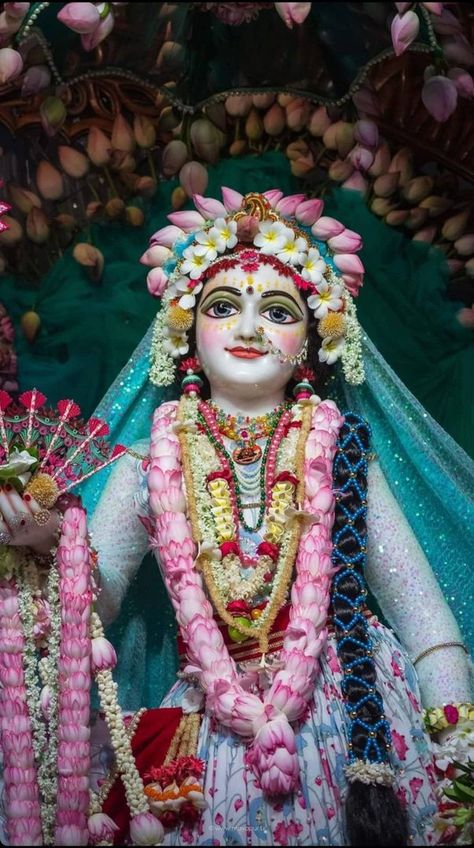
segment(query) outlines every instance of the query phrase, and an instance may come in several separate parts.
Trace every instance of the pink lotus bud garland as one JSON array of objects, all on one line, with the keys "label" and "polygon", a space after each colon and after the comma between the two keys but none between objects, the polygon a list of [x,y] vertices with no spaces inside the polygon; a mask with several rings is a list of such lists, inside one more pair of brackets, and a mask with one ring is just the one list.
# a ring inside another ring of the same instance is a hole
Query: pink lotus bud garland
[{"label": "pink lotus bud garland", "polygon": [[[155,530],[152,545],[159,560],[193,668],[206,695],[206,707],[217,720],[251,742],[250,757],[256,774],[265,792],[272,794],[287,793],[296,787],[298,770],[294,732],[290,723],[303,716],[313,691],[317,660],[325,640],[331,569],[331,529],[334,518],[331,470],[341,418],[334,403],[326,401],[310,412],[310,432],[306,457],[299,441],[297,460],[299,495],[306,509],[319,518],[302,537],[296,562],[297,578],[292,591],[292,604],[283,649],[285,668],[276,674],[272,686],[263,699],[242,689],[235,664],[225,644],[204,590],[202,575],[196,566],[197,542],[204,548],[203,541],[213,533],[199,504],[200,491],[193,497],[192,457],[197,455],[187,449],[186,439],[193,431],[193,420],[180,418],[179,436],[176,432],[176,404],[164,404],[155,414],[152,431],[149,483],[151,508],[155,516]],[[183,469],[188,493],[188,510],[183,509],[183,501],[176,492],[174,503],[169,500],[169,478],[174,475],[183,487]],[[216,472],[215,461],[211,459],[207,473]],[[319,486],[311,489],[313,475],[318,475]],[[315,469],[310,458],[319,455],[319,465]],[[303,488],[310,484],[305,498]],[[192,399],[186,398],[184,403],[192,404]]]},{"label": "pink lotus bud garland", "polygon": [[[91,564],[85,511],[79,508],[71,508],[65,511],[57,554],[57,560],[60,573],[60,607],[62,611],[59,670],[59,741],[57,766],[58,782],[55,842],[61,845],[87,845],[89,837],[88,825],[89,803],[89,793],[86,789],[75,792],[77,778],[88,776],[90,765],[89,727],[90,713],[91,657],[90,620],[93,596],[91,589]],[[71,810],[71,796],[76,800]]]},{"label": "pink lotus bud garland", "polygon": [[[34,761],[32,724],[29,712],[23,665],[25,639],[19,612],[18,590],[15,578],[11,574],[0,581],[0,693],[1,739],[4,763],[5,797],[5,807],[8,820],[8,836],[11,845],[43,845],[39,790],[36,765]],[[11,552],[2,552],[4,570],[5,559]]]}]

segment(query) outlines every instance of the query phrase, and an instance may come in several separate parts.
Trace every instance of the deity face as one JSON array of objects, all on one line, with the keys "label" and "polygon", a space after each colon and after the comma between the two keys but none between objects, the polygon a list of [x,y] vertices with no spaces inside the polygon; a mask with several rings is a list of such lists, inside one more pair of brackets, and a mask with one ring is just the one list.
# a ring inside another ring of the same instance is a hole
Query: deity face
[{"label": "deity face", "polygon": [[[231,390],[241,397],[263,397],[283,391],[292,376],[295,365],[281,360],[286,356],[296,356],[302,351],[307,336],[308,318],[305,302],[291,278],[281,275],[271,266],[261,264],[256,271],[249,273],[240,268],[219,271],[205,286],[197,311],[196,326],[197,353],[212,390]],[[276,353],[269,350],[269,342]]]}]

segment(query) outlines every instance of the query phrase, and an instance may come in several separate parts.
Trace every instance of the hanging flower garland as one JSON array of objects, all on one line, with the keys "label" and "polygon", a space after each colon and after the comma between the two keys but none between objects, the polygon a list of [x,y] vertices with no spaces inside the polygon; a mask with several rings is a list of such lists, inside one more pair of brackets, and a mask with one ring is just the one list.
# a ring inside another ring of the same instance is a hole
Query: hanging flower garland
[{"label": "hanging flower garland", "polygon": [[[282,657],[284,668],[275,674],[272,686],[263,699],[244,690],[240,685],[236,667],[224,642],[205,592],[202,577],[195,563],[196,543],[202,544],[200,532],[197,539],[192,536],[200,526],[197,503],[190,499],[188,516],[183,495],[180,437],[194,429],[192,421],[176,420],[176,404],[166,403],[156,412],[152,430],[150,476],[150,504],[156,520],[152,546],[156,552],[187,648],[191,667],[206,695],[207,707],[218,721],[252,742],[250,754],[255,772],[265,793],[285,793],[293,790],[299,777],[294,732],[290,723],[303,716],[312,691],[318,658],[326,637],[326,625],[331,574],[331,529],[334,517],[334,499],[332,495],[331,470],[341,418],[336,406],[329,400],[314,409],[300,480],[300,499],[306,510],[321,520],[312,524],[301,540],[296,561],[297,577],[292,589],[290,619],[285,636]],[[281,768],[282,756],[285,761],[285,770]],[[309,457],[320,456],[316,462]]]}]

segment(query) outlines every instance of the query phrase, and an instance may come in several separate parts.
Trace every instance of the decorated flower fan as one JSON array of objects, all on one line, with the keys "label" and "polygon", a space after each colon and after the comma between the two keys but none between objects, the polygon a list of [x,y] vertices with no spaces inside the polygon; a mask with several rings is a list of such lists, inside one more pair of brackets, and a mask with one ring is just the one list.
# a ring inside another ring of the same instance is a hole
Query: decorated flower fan
[{"label": "decorated flower fan", "polygon": [[0,485],[7,481],[22,493],[26,488],[44,509],[52,507],[60,495],[65,493],[124,454],[127,450],[123,445],[110,446],[106,439],[109,433],[108,425],[100,419],[92,418],[85,422],[80,418],[80,407],[72,400],[68,399],[59,401],[55,410],[46,406],[46,397],[36,389],[22,393],[16,402],[6,391],[0,391]]}]

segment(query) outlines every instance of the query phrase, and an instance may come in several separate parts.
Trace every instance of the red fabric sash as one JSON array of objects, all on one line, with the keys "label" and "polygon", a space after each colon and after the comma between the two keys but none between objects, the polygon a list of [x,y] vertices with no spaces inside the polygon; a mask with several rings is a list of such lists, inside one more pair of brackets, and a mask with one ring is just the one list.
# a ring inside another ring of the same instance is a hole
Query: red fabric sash
[{"label": "red fabric sash", "polygon": [[[132,741],[132,751],[141,777],[152,767],[159,767],[163,763],[173,737],[178,727],[183,714],[181,708],[161,708],[148,710],[141,717]],[[119,777],[114,783],[103,808],[103,812],[110,816],[120,828],[115,834],[114,845],[123,845],[128,836],[130,819],[125,793],[122,781]]]},{"label": "red fabric sash", "polygon": [[[220,621],[218,625],[225,643],[228,649],[230,654],[236,662],[242,662],[255,659],[261,658],[261,651],[257,640],[253,639],[249,639],[243,642],[235,642],[230,638],[227,623]],[[269,645],[267,653],[272,653],[276,651],[281,650],[285,633],[289,620],[290,605],[285,605],[280,610],[272,626],[269,636]],[[185,666],[187,661],[186,654],[186,645],[180,633],[177,638],[178,652],[181,666]]]}]

